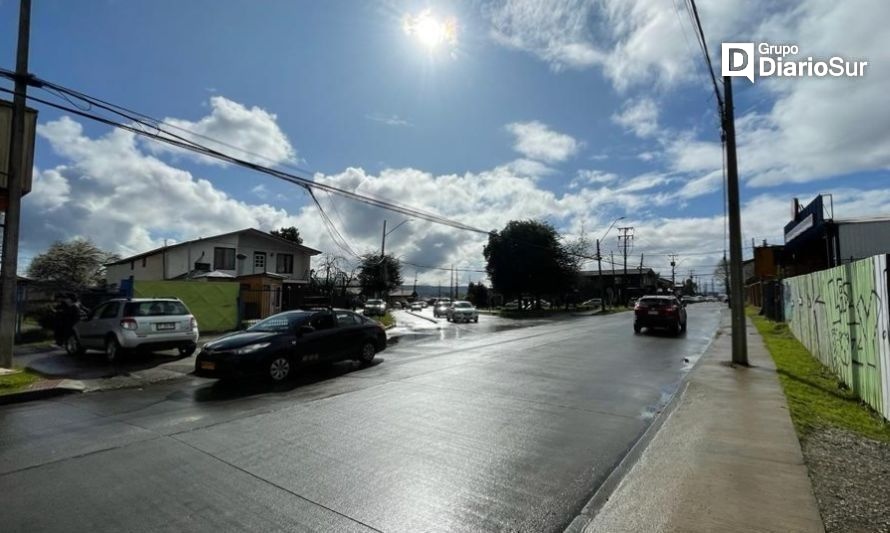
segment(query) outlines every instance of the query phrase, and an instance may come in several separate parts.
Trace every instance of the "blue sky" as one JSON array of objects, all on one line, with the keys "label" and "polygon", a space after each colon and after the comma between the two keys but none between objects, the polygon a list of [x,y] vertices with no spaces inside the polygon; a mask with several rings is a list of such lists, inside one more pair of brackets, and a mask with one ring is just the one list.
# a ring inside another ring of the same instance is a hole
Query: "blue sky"
[{"label": "blue sky", "polygon": [[[34,0],[30,71],[41,77],[143,112],[269,157],[263,161],[298,168],[322,181],[412,205],[493,230],[513,218],[546,218],[568,234],[600,235],[617,216],[636,228],[634,255],[664,273],[669,251],[687,255],[681,266],[709,275],[723,248],[721,165],[714,99],[681,1],[649,0],[633,3],[605,0],[421,2],[163,1],[154,2]],[[888,19],[888,6],[878,1],[774,3],[701,0],[702,18],[718,70],[721,40],[796,42],[806,53],[868,58],[871,71],[861,80],[772,80],[735,82],[746,240],[779,242],[793,195],[808,200],[821,191],[835,194],[837,218],[889,213],[890,117],[882,87],[887,87],[890,37],[879,21]],[[34,192],[26,198],[22,248],[25,261],[54,240],[84,236],[123,254],[146,250],[168,239],[181,240],[251,226],[267,229],[295,223],[311,246],[349,257],[331,238],[303,191],[270,177],[192,157],[41,107]],[[417,264],[482,266],[480,237],[414,221],[389,238],[392,252]],[[354,252],[377,247],[383,219],[395,225],[402,217],[325,196],[321,200]],[[456,41],[430,50],[403,30],[403,18],[429,9],[435,20],[456,20]],[[0,0],[0,67],[13,68],[17,1]],[[437,282],[440,273],[420,271],[421,280]],[[613,232],[605,249],[618,249]]]}]

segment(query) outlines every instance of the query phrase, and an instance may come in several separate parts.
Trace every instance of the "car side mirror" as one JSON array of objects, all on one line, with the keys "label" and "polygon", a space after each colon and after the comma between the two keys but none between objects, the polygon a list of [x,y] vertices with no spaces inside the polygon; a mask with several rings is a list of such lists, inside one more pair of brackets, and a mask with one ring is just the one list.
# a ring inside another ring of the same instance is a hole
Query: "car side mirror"
[{"label": "car side mirror", "polygon": [[682,305],[684,308],[687,307],[687,302],[682,302]]}]

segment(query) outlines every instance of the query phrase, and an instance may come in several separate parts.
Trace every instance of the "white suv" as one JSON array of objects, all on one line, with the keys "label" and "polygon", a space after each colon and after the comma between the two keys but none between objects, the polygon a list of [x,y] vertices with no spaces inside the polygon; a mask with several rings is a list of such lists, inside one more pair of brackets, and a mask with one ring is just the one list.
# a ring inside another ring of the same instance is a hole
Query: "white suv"
[{"label": "white suv", "polygon": [[135,298],[131,299],[115,299],[104,302],[94,309],[86,319],[75,324],[72,335],[65,342],[66,351],[72,355],[80,355],[87,349],[103,350],[109,362],[116,362],[124,351],[140,349],[150,351],[156,350],[177,349],[182,356],[188,356],[195,352],[199,335],[197,321],[181,300],[173,298]]}]

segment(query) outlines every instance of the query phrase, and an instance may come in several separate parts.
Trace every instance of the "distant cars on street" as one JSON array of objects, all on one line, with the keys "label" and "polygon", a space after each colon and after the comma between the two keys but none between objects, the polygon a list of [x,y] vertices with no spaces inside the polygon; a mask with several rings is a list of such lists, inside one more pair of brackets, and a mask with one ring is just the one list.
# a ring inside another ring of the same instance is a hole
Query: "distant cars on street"
[{"label": "distant cars on street", "polygon": [[367,316],[381,316],[385,315],[387,308],[386,302],[380,299],[370,299],[365,302],[363,309],[363,314]]},{"label": "distant cars on street", "polygon": [[435,318],[443,317],[447,317],[447,311],[451,304],[451,300],[447,298],[441,298],[436,301],[434,305],[433,312]]},{"label": "distant cars on street", "polygon": [[116,362],[128,351],[143,350],[148,351],[177,349],[182,356],[189,356],[196,350],[199,334],[197,321],[182,301],[175,298],[135,298],[131,299],[112,299],[101,304],[91,311],[87,318],[75,324],[71,333],[65,342],[66,351],[71,355],[81,355],[88,349],[102,350],[108,362]]},{"label": "distant cars on street", "polygon": [[410,307],[411,311],[422,311],[424,307],[423,303],[419,301],[416,301],[411,303]]},{"label": "distant cars on street", "polygon": [[634,310],[634,322],[633,327],[635,333],[640,333],[643,328],[665,328],[675,335],[687,330],[687,313],[685,307],[675,296],[659,295],[642,296],[636,303]]},{"label": "distant cars on street", "polygon": [[446,309],[446,317],[448,321],[455,322],[478,322],[479,318],[478,311],[473,305],[473,304],[467,301],[455,301]]},{"label": "distant cars on street", "polygon": [[274,382],[281,382],[292,376],[298,367],[352,359],[368,365],[378,353],[386,348],[387,338],[384,328],[376,321],[347,310],[334,309],[311,311],[289,311],[270,316],[245,330],[227,335],[204,345],[196,358],[195,375],[214,378],[230,378],[254,375],[260,375]]}]

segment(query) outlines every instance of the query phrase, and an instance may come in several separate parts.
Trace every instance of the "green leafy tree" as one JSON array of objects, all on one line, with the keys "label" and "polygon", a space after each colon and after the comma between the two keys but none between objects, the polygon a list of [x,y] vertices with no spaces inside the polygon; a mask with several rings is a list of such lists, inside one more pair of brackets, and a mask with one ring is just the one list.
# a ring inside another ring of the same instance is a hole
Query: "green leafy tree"
[{"label": "green leafy tree", "polygon": [[502,231],[490,234],[488,243],[482,252],[486,260],[486,270],[492,282],[493,289],[511,299],[531,294],[536,300],[545,295],[560,296],[564,294],[576,283],[579,269],[579,259],[569,247],[563,243],[560,236],[554,227],[547,222],[532,220],[509,222]]},{"label": "green leafy tree", "polygon": [[489,307],[489,289],[482,283],[474,283],[470,282],[468,286],[467,293],[467,299],[477,307]]},{"label": "green leafy tree", "polygon": [[358,279],[363,295],[385,297],[393,290],[402,285],[401,264],[397,259],[388,254],[382,256],[378,254],[367,254],[362,257],[359,269]]},{"label": "green leafy tree", "polygon": [[297,228],[293,226],[289,227],[283,227],[277,230],[273,230],[270,232],[271,234],[285,239],[296,243],[297,244],[302,244],[303,240]]},{"label": "green leafy tree", "polygon": [[88,240],[82,239],[78,239],[67,242],[57,241],[51,245],[47,251],[34,257],[28,268],[28,276],[33,279],[46,290],[61,292],[80,292],[86,289],[103,285],[105,281],[105,264],[120,259],[117,255],[104,251]]}]

